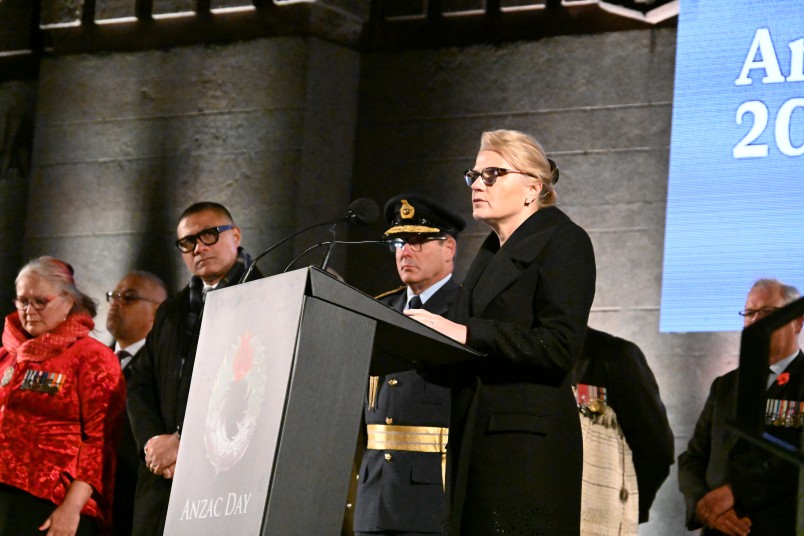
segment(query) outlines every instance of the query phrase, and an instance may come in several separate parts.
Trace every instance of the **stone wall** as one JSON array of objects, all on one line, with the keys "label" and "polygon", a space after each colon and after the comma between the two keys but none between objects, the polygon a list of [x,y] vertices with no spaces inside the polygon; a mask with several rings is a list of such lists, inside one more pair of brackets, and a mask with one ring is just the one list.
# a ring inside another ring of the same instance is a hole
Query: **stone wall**
[{"label": "stone wall", "polygon": [[[98,299],[130,269],[147,269],[159,274],[175,291],[187,282],[187,272],[173,244],[178,217],[183,209],[199,200],[215,200],[229,207],[243,232],[243,246],[253,254],[297,229],[322,218],[337,217],[349,201],[359,61],[357,53],[315,39],[285,38],[219,46],[196,47],[128,54],[64,56],[43,61],[38,89],[34,164],[24,250],[27,256],[49,254],[62,257],[74,264],[79,285]],[[290,246],[259,264],[268,274],[282,269],[291,258]],[[99,336],[104,337],[105,303],[99,313]]]}]

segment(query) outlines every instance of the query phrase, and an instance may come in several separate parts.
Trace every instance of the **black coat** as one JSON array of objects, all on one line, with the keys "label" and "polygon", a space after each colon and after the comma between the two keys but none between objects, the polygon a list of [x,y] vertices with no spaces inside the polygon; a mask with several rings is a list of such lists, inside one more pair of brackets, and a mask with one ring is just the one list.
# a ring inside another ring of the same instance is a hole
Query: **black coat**
[{"label": "black coat", "polygon": [[469,271],[451,315],[454,321],[468,326],[467,344],[488,356],[452,371],[452,404],[448,456],[449,533],[454,536],[461,534],[578,534],[580,522],[582,441],[576,405],[571,389],[571,370],[581,351],[589,312],[594,297],[595,267],[593,248],[587,234],[556,207],[547,207],[530,216],[500,248],[498,237],[492,233],[483,243]]},{"label": "black coat", "polygon": [[667,477],[674,460],[674,437],[668,421],[665,407],[660,397],[659,387],[643,353],[637,345],[629,341],[588,327],[582,356],[575,368],[580,373],[579,367],[584,368],[578,383],[606,388],[607,402],[614,411],[630,448],[638,482],[640,523],[648,521],[649,511],[657,492]]},{"label": "black coat", "polygon": [[[735,500],[735,509],[739,515],[751,518],[751,536],[783,536],[796,534],[798,467],[759,447],[752,446],[740,438],[727,422],[735,418],[737,401],[738,369],[714,380],[708,397],[686,451],[679,456],[679,487],[686,500],[686,526],[691,530],[702,527],[695,514],[695,506],[706,493],[725,484],[731,485]],[[783,385],[774,382],[767,391],[767,399],[804,401],[804,354],[800,352],[785,370],[789,375],[789,381]],[[767,425],[765,431],[780,438],[793,445],[799,446],[801,429]],[[718,534],[710,530],[705,534]]]},{"label": "black coat", "polygon": [[[131,534],[132,528],[134,499],[140,461],[139,451],[131,429],[130,420],[126,411],[124,414],[120,442],[118,446],[113,511],[114,536],[126,536]],[[134,356],[123,371],[124,376],[127,382],[131,374],[132,366],[143,353],[142,347]]]},{"label": "black coat", "polygon": [[[392,531],[426,533],[440,533],[442,529],[444,506],[441,454],[391,450],[365,450],[360,467],[354,523],[354,532],[379,532]],[[370,410],[367,403],[363,413],[366,424],[386,424],[386,418],[391,417],[394,425],[439,427],[448,427],[449,415],[449,389],[426,382],[415,370],[380,377],[375,407]],[[445,316],[458,291],[458,285],[451,279],[424,303],[423,309]],[[406,304],[406,288],[379,299],[401,313]],[[385,453],[391,454],[392,460],[385,460]]]},{"label": "black coat", "polygon": [[[188,286],[162,303],[157,311],[153,326],[139,357],[133,365],[128,384],[127,409],[140,460],[134,510],[133,536],[159,536],[163,535],[172,481],[151,473],[144,463],[144,446],[152,436],[175,433],[183,423],[200,329],[203,306],[200,279],[194,276]],[[248,257],[241,249],[238,261],[217,288],[222,288],[235,284],[249,263]],[[259,279],[262,275],[255,268],[248,280]]]}]

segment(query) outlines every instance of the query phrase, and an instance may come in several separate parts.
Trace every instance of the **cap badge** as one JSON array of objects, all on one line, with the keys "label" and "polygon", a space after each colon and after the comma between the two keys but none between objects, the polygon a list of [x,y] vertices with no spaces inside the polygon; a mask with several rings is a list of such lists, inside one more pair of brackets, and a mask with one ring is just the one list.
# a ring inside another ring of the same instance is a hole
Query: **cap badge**
[{"label": "cap badge", "polygon": [[402,219],[409,219],[414,217],[415,211],[414,207],[408,203],[406,199],[401,200],[402,204],[400,211],[400,215]]}]

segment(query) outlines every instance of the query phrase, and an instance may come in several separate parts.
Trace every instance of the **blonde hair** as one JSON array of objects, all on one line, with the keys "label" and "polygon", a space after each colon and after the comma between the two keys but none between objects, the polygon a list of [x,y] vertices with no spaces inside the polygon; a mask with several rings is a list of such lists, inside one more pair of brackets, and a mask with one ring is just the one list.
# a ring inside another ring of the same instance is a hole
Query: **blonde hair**
[{"label": "blonde hair", "polygon": [[540,208],[556,204],[557,196],[554,186],[559,170],[551,164],[539,142],[531,136],[522,132],[513,130],[496,130],[484,132],[481,138],[480,151],[491,151],[496,152],[519,171],[525,172],[534,176],[523,175],[524,180],[541,183],[542,188],[538,200],[538,207]]}]

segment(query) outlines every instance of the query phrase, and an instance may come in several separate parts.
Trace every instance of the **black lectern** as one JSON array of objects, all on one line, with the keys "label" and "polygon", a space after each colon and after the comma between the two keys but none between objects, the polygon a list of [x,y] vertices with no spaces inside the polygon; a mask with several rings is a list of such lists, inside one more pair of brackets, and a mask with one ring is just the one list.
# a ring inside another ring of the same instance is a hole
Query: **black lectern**
[{"label": "black lectern", "polygon": [[313,267],[212,292],[207,298],[166,524],[166,535],[335,535],[340,533],[360,417],[368,376],[412,369],[421,364],[432,366],[476,358],[478,353],[410,319]]}]

